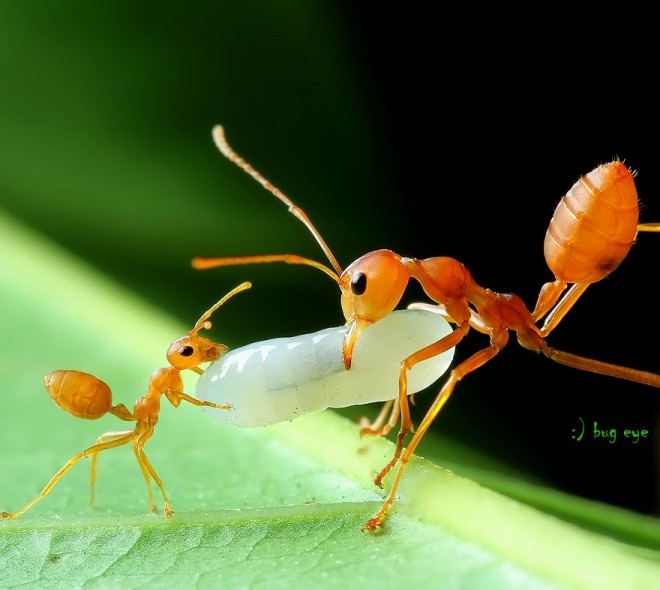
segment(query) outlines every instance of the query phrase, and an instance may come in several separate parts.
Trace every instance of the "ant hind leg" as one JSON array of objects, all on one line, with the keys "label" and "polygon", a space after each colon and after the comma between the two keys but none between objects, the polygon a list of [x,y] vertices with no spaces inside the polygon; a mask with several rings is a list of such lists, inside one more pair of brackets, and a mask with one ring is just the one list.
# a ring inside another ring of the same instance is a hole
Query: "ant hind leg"
[{"label": "ant hind leg", "polygon": [[94,445],[83,451],[75,455],[60,469],[45,487],[40,494],[19,510],[13,513],[1,512],[0,518],[16,518],[24,513],[36,503],[47,495],[64,474],[72,468],[80,459],[95,455],[99,452],[126,444],[134,439],[134,432],[130,430],[130,433],[120,438]]},{"label": "ant hind leg", "polygon": [[[92,460],[91,464],[90,493],[89,505],[93,507],[95,500],[95,485],[97,477],[97,471],[98,455],[99,451],[95,451],[91,456]],[[125,437],[125,436],[134,434],[134,429],[129,431],[111,432],[103,434],[97,439],[95,445],[91,448],[94,448],[107,442],[116,440]]]}]

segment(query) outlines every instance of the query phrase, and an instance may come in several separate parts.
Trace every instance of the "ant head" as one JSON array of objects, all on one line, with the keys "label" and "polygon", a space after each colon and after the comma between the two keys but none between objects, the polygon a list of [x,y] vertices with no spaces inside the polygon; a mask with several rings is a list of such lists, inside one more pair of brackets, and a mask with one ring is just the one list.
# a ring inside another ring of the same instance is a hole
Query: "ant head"
[{"label": "ant head", "polygon": [[199,336],[192,332],[188,335],[174,341],[168,350],[167,354],[167,358],[171,365],[180,370],[192,369],[205,362],[211,362],[217,360],[228,348],[222,344],[216,344],[207,338]]},{"label": "ant head", "polygon": [[201,374],[198,366],[203,363],[217,360],[229,348],[223,344],[215,343],[209,339],[198,334],[201,329],[210,329],[212,325],[209,319],[213,313],[230,298],[239,292],[251,288],[251,283],[244,282],[231,291],[202,315],[188,335],[175,340],[169,348],[167,354],[167,358],[171,365],[179,370],[191,369]]},{"label": "ant head", "polygon": [[398,304],[408,284],[409,275],[402,263],[400,256],[389,250],[378,250],[369,253],[359,258],[346,268],[340,277],[341,301],[342,309],[347,322],[355,320],[363,320],[371,324],[393,311]]},{"label": "ant head", "polygon": [[398,304],[408,284],[409,275],[401,260],[400,256],[389,250],[377,250],[364,255],[352,263],[340,276],[341,302],[343,312],[346,320],[350,325],[344,341],[343,357],[347,368],[351,365],[353,347],[361,330],[392,312]]}]

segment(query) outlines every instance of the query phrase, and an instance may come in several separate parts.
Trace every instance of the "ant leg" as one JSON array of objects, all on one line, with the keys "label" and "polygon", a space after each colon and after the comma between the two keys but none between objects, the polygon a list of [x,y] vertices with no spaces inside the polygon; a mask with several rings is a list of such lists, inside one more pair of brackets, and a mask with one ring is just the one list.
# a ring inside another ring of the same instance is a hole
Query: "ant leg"
[{"label": "ant leg", "polygon": [[199,400],[188,395],[183,392],[169,390],[165,392],[167,398],[174,407],[178,407],[181,401],[186,401],[196,406],[201,407],[199,406],[209,407],[226,410],[231,409],[231,405],[227,404],[217,404],[203,400]]},{"label": "ant leg", "polygon": [[443,306],[439,304],[435,304],[420,302],[415,302],[408,305],[407,309],[412,310],[418,310],[436,314],[441,316],[444,319],[452,323],[456,323]]},{"label": "ant leg", "polygon": [[457,383],[464,377],[495,357],[506,344],[508,340],[508,333],[505,329],[493,332],[493,339],[489,347],[478,352],[452,370],[449,377],[428,411],[401,457],[401,461],[394,480],[386,499],[378,514],[365,523],[362,530],[374,531],[381,526],[386,515],[393,502],[403,471],[422,438],[452,393]]},{"label": "ant leg", "polygon": [[399,403],[401,414],[401,424],[397,439],[395,452],[391,461],[379,472],[374,481],[375,485],[382,488],[382,480],[397,462],[402,453],[405,437],[413,429],[408,402],[407,387],[407,373],[410,368],[426,359],[436,356],[457,345],[470,329],[469,321],[458,325],[458,328],[440,340],[418,351],[402,361],[399,379]]},{"label": "ant leg", "polygon": [[120,403],[110,408],[109,413],[110,413],[125,421],[135,421],[136,419],[131,412],[127,409],[125,405]]},{"label": "ant leg", "polygon": [[[579,298],[583,295],[587,288],[592,283],[574,283],[547,316],[543,325],[540,330],[544,337],[548,335],[560,322],[575,304]],[[533,322],[538,321],[533,314]]]},{"label": "ant leg", "polygon": [[[90,500],[89,501],[90,506],[93,506],[95,501],[95,486],[97,474],[98,452],[97,452],[92,455],[91,472]],[[135,421],[135,418],[125,405],[120,403],[114,406],[112,406],[108,412],[125,421]],[[97,445],[110,440],[114,440],[128,434],[134,434],[136,430],[129,430],[131,431],[109,432],[104,434],[99,437],[94,445]]]},{"label": "ant leg", "polygon": [[[394,400],[389,400],[384,403],[379,415],[372,423],[365,417],[361,419],[359,423],[361,427],[360,436],[368,435],[379,436],[384,436],[389,433],[398,420],[400,413],[400,404],[394,404]],[[391,414],[386,424],[385,421],[388,412]]]},{"label": "ant leg", "polygon": [[552,360],[564,365],[583,370],[618,378],[654,387],[660,388],[660,375],[649,372],[604,362],[576,355],[549,347],[545,345],[538,348],[543,354]]},{"label": "ant leg", "polygon": [[637,231],[640,232],[640,231],[645,232],[660,232],[660,222],[652,222],[654,223],[649,223],[639,224],[637,227]]},{"label": "ant leg", "polygon": [[143,448],[145,444],[153,434],[153,426],[143,433],[135,443],[135,451],[143,473],[145,469],[159,488],[164,502],[164,512],[165,516],[170,516],[172,513],[170,506],[169,500],[165,491],[162,481],[147,457]]},{"label": "ant leg", "polygon": [[128,443],[134,438],[134,434],[133,431],[123,437],[93,446],[73,456],[55,475],[45,487],[41,493],[21,509],[13,513],[1,512],[0,517],[5,518],[15,518],[26,512],[30,508],[37,502],[48,494],[53,487],[66,472],[73,467],[74,464],[82,458],[88,457],[104,450],[120,446]]},{"label": "ant leg", "polygon": [[133,449],[139,466],[145,480],[148,494],[148,504],[150,512],[153,513],[157,512],[158,509],[154,499],[151,483],[151,476],[138,452],[137,447],[137,443],[138,439],[134,437],[133,444]]},{"label": "ant leg", "polygon": [[557,302],[564,291],[567,287],[567,283],[557,280],[550,282],[544,284],[541,289],[534,309],[532,313],[532,321],[535,323],[547,314]]},{"label": "ant leg", "polygon": [[[419,302],[408,304],[407,309],[424,311],[439,315],[444,319],[452,323],[458,323],[449,314],[443,306],[439,304],[432,304]],[[476,311],[470,309],[470,317],[469,321],[471,328],[472,328],[483,334],[489,334],[489,329]]]},{"label": "ant leg", "polygon": [[[91,460],[90,494],[89,505],[93,507],[95,500],[95,486],[97,474],[98,451],[91,455],[92,462]],[[134,435],[134,430],[129,431],[109,432],[102,435],[95,442],[95,447],[106,442],[118,439],[128,435]]]}]

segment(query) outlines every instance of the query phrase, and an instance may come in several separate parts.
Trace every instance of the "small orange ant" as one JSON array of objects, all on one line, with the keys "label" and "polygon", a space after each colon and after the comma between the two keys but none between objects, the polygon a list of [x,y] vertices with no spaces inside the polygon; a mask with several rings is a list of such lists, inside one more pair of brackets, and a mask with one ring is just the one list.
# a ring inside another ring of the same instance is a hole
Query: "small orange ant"
[{"label": "small orange ant", "polygon": [[45,388],[56,404],[75,417],[95,420],[109,412],[124,421],[133,421],[137,423],[133,430],[106,433],[100,436],[94,445],[72,457],[53,477],[40,494],[19,510],[13,513],[1,512],[1,518],[15,518],[23,514],[37,502],[46,496],[65,473],[82,458],[92,457],[90,505],[94,503],[94,489],[99,452],[132,443],[136,458],[147,485],[149,506],[151,513],[157,510],[151,487],[152,478],[162,493],[165,515],[169,516],[172,512],[163,484],[144,451],[144,446],[154,433],[160,410],[160,399],[163,394],[174,407],[178,407],[182,400],[197,406],[204,406],[227,410],[230,406],[201,401],[184,393],[181,372],[188,369],[202,375],[201,363],[216,361],[227,349],[226,345],[215,343],[197,333],[202,329],[210,329],[212,325],[209,319],[216,310],[234,295],[251,287],[250,282],[244,282],[232,290],[202,315],[188,335],[174,341],[166,352],[170,366],[156,370],[151,376],[147,393],[136,401],[132,414],[123,403],[112,406],[112,393],[107,384],[90,374],[73,370],[59,370],[52,372],[45,377]]},{"label": "small orange ant", "polygon": [[[502,294],[479,286],[461,261],[447,257],[420,259],[404,257],[385,249],[367,253],[342,270],[329,248],[306,214],[243,159],[228,145],[221,125],[213,128],[213,137],[219,150],[280,200],[311,232],[334,268],[293,254],[193,259],[192,264],[197,269],[252,263],[281,262],[312,266],[326,273],[339,285],[343,313],[349,326],[343,348],[345,367],[350,369],[352,352],[356,338],[365,327],[383,318],[397,306],[411,277],[416,279],[436,305],[421,304],[417,306],[436,311],[457,326],[453,332],[401,361],[398,404],[392,408],[389,420],[383,425],[389,405],[385,406],[376,421],[362,429],[363,434],[386,435],[401,417],[401,423],[393,458],[374,479],[381,488],[384,476],[400,461],[392,486],[380,511],[364,525],[363,530],[374,531],[380,527],[391,506],[405,466],[433,421],[447,401],[459,381],[495,357],[508,342],[510,329],[516,332],[518,342],[525,348],[540,352],[556,362],[576,368],[660,388],[660,375],[594,360],[551,348],[545,340],[589,286],[611,273],[624,259],[640,231],[660,232],[660,223],[638,224],[639,206],[632,172],[619,160],[602,165],[578,180],[560,202],[550,223],[545,240],[545,258],[556,279],[542,287],[534,309],[531,313],[519,296],[512,294]],[[471,327],[489,337],[491,343],[454,368],[404,450],[404,439],[413,429],[408,403],[407,372],[418,363],[455,347],[466,335]],[[546,316],[541,328],[535,324]]]}]

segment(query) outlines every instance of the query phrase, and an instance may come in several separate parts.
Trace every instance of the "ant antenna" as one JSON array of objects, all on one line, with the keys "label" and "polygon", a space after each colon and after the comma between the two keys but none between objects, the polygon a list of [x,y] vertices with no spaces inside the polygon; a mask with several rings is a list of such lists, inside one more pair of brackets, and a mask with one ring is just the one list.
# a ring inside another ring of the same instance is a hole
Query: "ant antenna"
[{"label": "ant antenna", "polygon": [[[225,157],[238,166],[251,176],[267,190],[288,206],[288,210],[302,222],[310,231],[320,246],[338,275],[341,275],[343,271],[331,251],[322,237],[303,210],[299,208],[281,191],[266,179],[231,148],[226,139],[223,127],[217,124],[212,131],[213,138],[216,145],[219,150]],[[319,268],[318,263],[311,265]]]},{"label": "ant antenna", "polygon": [[209,330],[212,326],[211,321],[208,321],[212,314],[228,300],[239,292],[249,289],[253,285],[248,281],[246,281],[237,286],[224,296],[215,304],[210,309],[204,313],[196,323],[190,334],[197,334],[199,330],[204,329]]}]

